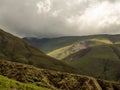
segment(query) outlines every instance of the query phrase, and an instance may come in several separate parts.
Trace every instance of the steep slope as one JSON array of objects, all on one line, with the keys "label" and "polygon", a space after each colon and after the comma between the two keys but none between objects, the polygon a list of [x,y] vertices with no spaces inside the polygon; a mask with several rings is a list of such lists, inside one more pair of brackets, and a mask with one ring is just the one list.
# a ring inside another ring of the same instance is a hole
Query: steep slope
[{"label": "steep slope", "polygon": [[64,61],[65,61],[71,65],[75,66],[78,70],[83,71],[80,73],[87,75],[93,76],[99,78],[110,80],[120,80],[120,75],[119,71],[120,65],[120,45],[115,45],[115,44],[113,45],[103,45],[92,47],[85,49],[79,51],[65,58]]},{"label": "steep slope", "polygon": [[48,53],[54,50],[67,46],[72,44],[78,41],[83,41],[89,39],[99,38],[108,39],[114,43],[120,43],[120,35],[91,35],[87,36],[69,36],[54,38],[45,38],[39,39],[39,37],[28,37],[22,38],[25,40],[30,43],[34,46],[38,48],[39,48],[46,53]]},{"label": "steep slope", "polygon": [[[32,66],[24,65],[19,63],[13,63],[14,62],[2,61],[2,60],[0,60],[0,75],[3,75],[6,76],[12,79],[38,87],[37,86],[42,88],[47,88],[51,90],[60,90],[61,88],[62,90],[120,90],[120,83],[105,81],[104,80],[97,80],[98,79],[92,78],[93,77],[83,76],[83,75],[75,75],[75,74],[70,74],[70,73],[61,73],[62,72],[50,71],[51,70],[39,69]],[[37,89],[37,90],[42,90],[42,89]],[[32,90],[36,90],[36,89],[32,89]],[[30,89],[27,89],[27,90],[30,90]],[[45,89],[43,89],[43,90],[45,90]],[[25,89],[22,89],[25,90]]]},{"label": "steep slope", "polygon": [[48,54],[48,55],[57,59],[61,60],[72,54],[77,52],[81,50],[86,48],[91,47],[102,45],[109,44],[113,44],[112,41],[108,40],[110,39],[98,38],[94,38],[96,39],[90,39],[77,42],[74,43],[74,44],[58,49],[53,51],[49,53]]},{"label": "steep slope", "polygon": [[4,30],[0,30],[0,59],[3,59],[15,62],[17,62],[29,64],[42,68],[50,69],[55,70],[64,71],[71,72],[75,70],[70,66],[63,62],[61,62],[46,55],[44,53],[37,49],[33,47],[29,44],[27,43],[23,40],[8,33],[3,31]]}]

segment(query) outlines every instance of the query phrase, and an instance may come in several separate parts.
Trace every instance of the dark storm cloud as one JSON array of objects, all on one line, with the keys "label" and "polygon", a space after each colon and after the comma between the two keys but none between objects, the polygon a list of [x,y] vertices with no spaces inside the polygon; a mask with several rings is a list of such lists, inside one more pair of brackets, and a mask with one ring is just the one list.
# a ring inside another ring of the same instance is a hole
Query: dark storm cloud
[{"label": "dark storm cloud", "polygon": [[35,36],[48,37],[70,35],[83,35],[90,34],[115,33],[120,33],[120,12],[119,7],[120,9],[120,4],[119,0],[21,0],[23,1],[17,0],[0,0],[0,27],[5,29],[6,31],[11,32],[20,36]]}]

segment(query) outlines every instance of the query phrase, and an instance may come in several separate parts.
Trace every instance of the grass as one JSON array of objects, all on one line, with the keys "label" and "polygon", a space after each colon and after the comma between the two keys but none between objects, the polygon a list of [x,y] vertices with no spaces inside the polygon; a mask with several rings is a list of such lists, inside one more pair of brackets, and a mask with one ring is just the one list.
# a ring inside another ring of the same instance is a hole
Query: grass
[{"label": "grass", "polygon": [[[108,35],[104,34],[106,35],[102,34],[104,35],[95,35],[81,36],[67,36],[63,37],[51,38],[45,38],[39,39],[39,37],[37,38],[33,38],[29,39],[25,38],[23,39],[30,43],[34,46],[38,48],[46,53],[49,53],[57,49],[65,47],[70,45],[76,42],[81,41],[87,40],[90,39],[96,39],[94,38],[100,39],[106,39],[108,43],[112,43],[110,42],[109,41],[109,40],[113,42],[113,43],[118,42],[120,41],[120,35]],[[102,40],[102,44],[104,41]]]},{"label": "grass", "polygon": [[68,46],[61,48],[54,51],[50,53],[47,54],[50,56],[52,56],[56,58],[57,59],[61,60],[65,58],[65,57],[69,55],[69,52],[65,51],[70,48],[71,48],[71,46]]},{"label": "grass", "polygon": [[[109,88],[114,88],[111,90],[120,90],[120,84],[116,82],[112,82],[108,81],[106,82],[103,80],[99,80],[99,83],[97,79],[87,76],[83,75],[73,74],[62,72],[58,72],[44,69],[40,69],[32,66],[23,64],[10,62],[6,61],[0,61],[0,75],[4,75],[7,77],[0,76],[0,90],[15,90],[13,89],[20,90],[101,90],[101,88],[105,87],[107,88],[109,85]],[[104,90],[108,90],[110,89],[102,89]],[[5,78],[8,77],[12,79]],[[18,81],[15,81],[16,80]]]},{"label": "grass", "polygon": [[109,44],[113,44],[112,41],[108,40],[110,39],[100,38],[93,38],[95,39],[91,39],[91,41],[101,42],[102,43]]},{"label": "grass", "polygon": [[64,62],[59,61],[49,56],[48,56],[41,51],[39,49],[35,48],[29,44],[27,43],[23,40],[6,32],[5,32],[2,30],[0,30],[0,59],[4,59],[10,61],[22,63],[26,64],[33,65],[40,68],[50,69],[59,71],[63,71],[70,72],[76,70],[71,66],[69,65]]},{"label": "grass", "polygon": [[0,75],[0,90],[51,90],[46,88],[35,86],[36,85],[22,83],[8,78]]},{"label": "grass", "polygon": [[[88,39],[88,40],[77,42],[71,45],[58,49],[54,51],[49,54],[47,55],[49,55],[56,58],[66,62],[77,69],[78,69],[79,72],[83,74],[93,76],[97,78],[105,79],[110,80],[114,80],[119,81],[120,79],[120,75],[119,70],[120,66],[120,45],[118,44],[113,44],[119,41],[118,40],[115,36],[116,39],[112,41],[111,39],[99,38]],[[86,46],[86,49],[79,49],[79,47],[81,47],[83,45]],[[77,50],[74,49],[76,49],[77,47]],[[82,45],[81,44],[82,42]],[[56,56],[58,57],[55,57]]]},{"label": "grass", "polygon": [[[112,80],[120,80],[120,78],[118,76],[120,65],[119,67],[120,63],[120,49],[119,45],[104,45],[100,46],[92,47],[86,52],[84,52],[80,51],[72,55],[71,55],[65,59],[65,61],[77,68],[81,73],[92,76],[103,79]],[[81,57],[80,54],[83,54]],[[117,50],[119,51],[114,51]]]},{"label": "grass", "polygon": [[67,46],[64,47],[53,51],[49,53],[48,54],[48,55],[60,60],[61,60],[72,54],[73,54],[79,51],[80,50],[90,47],[98,46],[103,45],[109,44],[113,44],[112,41],[108,40],[110,39],[100,38],[92,38],[94,39],[90,39],[77,42],[71,45]]}]

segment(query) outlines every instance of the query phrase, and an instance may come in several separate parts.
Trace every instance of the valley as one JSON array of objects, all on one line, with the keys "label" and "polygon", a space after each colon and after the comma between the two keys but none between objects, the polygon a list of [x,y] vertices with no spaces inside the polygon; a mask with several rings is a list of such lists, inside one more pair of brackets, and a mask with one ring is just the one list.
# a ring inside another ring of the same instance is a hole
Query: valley
[{"label": "valley", "polygon": [[[56,49],[46,54],[48,55],[59,60],[60,61],[66,62],[68,64],[72,66],[76,69],[77,69],[77,73],[78,73],[91,76],[102,79],[111,80],[119,81],[120,80],[119,77],[120,59],[120,44],[119,46],[120,39],[120,35],[89,35],[91,36],[87,36],[73,37],[73,38],[77,38],[76,40],[80,39],[79,40],[79,41],[72,40],[71,39],[72,37],[65,37],[61,37],[62,39],[59,38],[60,39],[61,43],[60,45],[62,45],[63,41],[62,43],[63,38],[65,38],[67,40],[63,42],[67,43],[69,44],[69,40],[71,40],[71,42],[73,44],[69,45],[67,45],[58,49]],[[58,38],[54,38],[54,39],[58,39]],[[39,41],[36,43],[40,43]],[[29,42],[29,43],[33,44],[30,42]],[[49,46],[49,41],[48,44]],[[54,43],[53,46],[55,45]]]},{"label": "valley", "polygon": [[119,70],[120,66],[120,49],[119,40],[114,38],[114,42],[109,39],[97,38],[87,39],[83,39],[79,41],[75,42],[70,45],[67,44],[67,45],[52,52],[51,52],[47,55],[43,52],[33,46],[25,41],[9,33],[5,32],[2,30],[0,30],[0,83],[0,90],[9,90],[7,89],[14,90],[20,90],[18,89],[27,90],[57,90],[61,89],[62,90],[74,90],[72,89],[79,90],[120,90],[120,82],[119,84],[120,76]]}]

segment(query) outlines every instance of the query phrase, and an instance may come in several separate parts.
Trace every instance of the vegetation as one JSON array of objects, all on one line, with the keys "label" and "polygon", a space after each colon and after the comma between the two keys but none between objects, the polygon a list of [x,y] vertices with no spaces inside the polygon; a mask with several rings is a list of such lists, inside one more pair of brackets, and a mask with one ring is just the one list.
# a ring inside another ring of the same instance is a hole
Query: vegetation
[{"label": "vegetation", "polygon": [[[14,88],[18,90],[20,89],[25,90],[49,90],[47,89],[54,90],[120,90],[120,83],[107,81],[102,80],[98,80],[94,78],[82,75],[73,74],[60,72],[52,71],[51,70],[39,69],[35,67],[29,65],[25,65],[23,64],[10,62],[2,60],[0,62],[0,66],[3,66],[1,67],[0,68],[0,75],[3,75],[8,77],[17,81],[15,81],[9,79],[2,76],[0,76],[0,89],[2,90],[9,89],[9,88],[14,90]],[[20,81],[20,82],[17,82],[18,81]],[[27,84],[22,84],[25,83]]]},{"label": "vegetation", "polygon": [[71,65],[72,65],[78,69],[78,71],[79,71],[83,74],[93,76],[97,78],[100,78],[110,80],[114,80],[119,81],[120,79],[119,75],[120,61],[120,45],[101,45],[103,46],[98,46],[85,49],[77,52],[71,55],[64,59],[65,61]]},{"label": "vegetation", "polygon": [[90,39],[77,42],[76,42],[71,45],[58,49],[53,51],[49,53],[48,54],[48,55],[57,59],[61,60],[65,58],[70,55],[75,53],[86,48],[91,47],[103,45],[109,44],[113,44],[113,42],[107,39],[101,38],[93,38],[95,39]]},{"label": "vegetation", "polygon": [[106,38],[101,37],[97,38],[89,39],[77,42],[76,42],[73,44],[56,50],[49,53],[48,55],[49,55],[55,58],[66,62],[77,69],[78,69],[78,72],[86,75],[95,76],[93,77],[109,80],[113,80],[120,81],[120,75],[119,71],[120,65],[120,49],[119,40],[119,36],[111,36],[111,39],[110,37],[106,39]]},{"label": "vegetation", "polygon": [[75,69],[64,62],[59,61],[44,54],[44,53],[37,49],[33,47],[29,44],[27,43],[23,40],[8,33],[3,31],[4,30],[0,30],[0,59],[4,59],[10,61],[23,63],[32,65],[42,68],[50,69],[54,70],[63,71],[70,72],[74,72],[75,70]]},{"label": "vegetation", "polygon": [[[38,48],[44,52],[47,53],[49,53],[60,48],[62,48],[66,46],[68,46],[76,42],[81,41],[87,40],[90,39],[97,39],[95,38],[100,39],[106,39],[108,42],[109,43],[112,41],[113,43],[120,42],[120,35],[108,35],[104,34],[102,35],[96,35],[82,36],[68,36],[64,37],[52,38],[44,38],[40,39],[39,37],[28,37],[22,38],[25,40],[30,43],[34,46]],[[110,39],[110,42],[109,41]],[[106,44],[106,41],[105,42]]]},{"label": "vegetation", "polygon": [[22,83],[11,79],[9,79],[6,77],[0,75],[0,90],[50,90],[50,89],[36,86],[35,85]]},{"label": "vegetation", "polygon": [[66,57],[71,54],[72,54],[72,51],[70,51],[70,53],[67,51],[70,47],[71,49],[71,46],[68,46],[61,48],[54,51],[50,53],[48,53],[48,55],[60,60],[64,59]]},{"label": "vegetation", "polygon": [[[62,59],[66,62],[64,62],[60,61],[46,55],[45,54],[19,38],[12,35],[1,30],[0,31],[0,83],[0,89],[3,90],[56,90],[107,90],[120,90],[120,83],[111,81],[112,82],[108,81],[100,80],[102,79],[119,81],[120,79],[120,75],[119,71],[120,65],[120,45],[118,45],[119,41],[119,35],[109,37],[109,35],[86,36],[84,37],[65,37],[54,39],[45,39],[41,42],[45,43],[50,46],[52,45],[55,48],[48,49],[51,47],[47,47],[45,48],[49,50],[47,52],[54,49],[64,46],[66,46],[51,53],[51,55],[57,55],[57,58]],[[81,73],[86,75],[90,75],[100,79],[95,79],[95,78],[82,75],[68,73],[64,73],[66,72]],[[71,43],[75,42],[76,40],[80,41],[75,43],[71,45]],[[30,65],[25,65],[25,64],[29,64]],[[40,69],[40,68],[44,68],[45,69]],[[56,42],[54,41],[59,40]],[[44,45],[43,43],[41,46]],[[98,37],[96,38],[93,37]],[[38,68],[35,67],[40,67]],[[56,70],[54,71],[51,70]],[[63,71],[61,72],[58,71]]]}]

